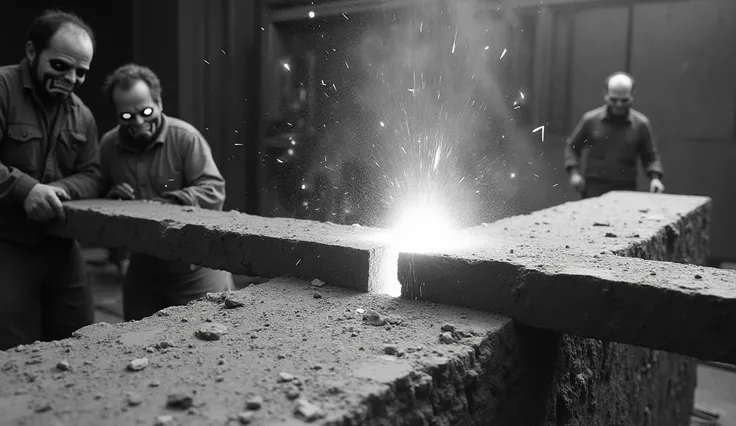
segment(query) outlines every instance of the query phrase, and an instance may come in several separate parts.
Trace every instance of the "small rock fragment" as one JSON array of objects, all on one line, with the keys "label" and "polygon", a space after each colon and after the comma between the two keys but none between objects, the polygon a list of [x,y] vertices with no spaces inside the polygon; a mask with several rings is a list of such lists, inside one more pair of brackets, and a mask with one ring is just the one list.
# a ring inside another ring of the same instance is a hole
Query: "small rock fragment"
[{"label": "small rock fragment", "polygon": [[321,299],[322,297],[322,296],[319,292],[315,292],[317,293],[314,293],[313,298],[317,299]]},{"label": "small rock fragment", "polygon": [[311,282],[311,285],[315,287],[323,287],[326,283],[321,280],[317,279],[313,279]]},{"label": "small rock fragment", "polygon": [[69,371],[71,368],[70,363],[66,360],[62,360],[57,363],[56,368],[61,371]]},{"label": "small rock fragment", "polygon": [[282,360],[286,358],[287,357],[283,354],[278,354],[277,357],[277,359]]},{"label": "small rock fragment", "polygon": [[358,337],[359,333],[355,331],[353,332],[351,332],[351,337]]},{"label": "small rock fragment", "polygon": [[399,351],[397,345],[393,344],[388,344],[384,345],[384,353],[388,355],[398,355]]},{"label": "small rock fragment", "polygon": [[151,380],[153,381],[149,382],[149,387],[159,387],[160,385],[160,381],[156,380]]},{"label": "small rock fragment", "polygon": [[154,353],[155,352],[155,348],[152,346],[150,346],[146,348],[146,351],[150,353]]},{"label": "small rock fragment", "polygon": [[145,357],[141,358],[135,359],[128,364],[127,369],[130,371],[138,371],[142,370],[148,366],[148,359]]},{"label": "small rock fragment", "polygon": [[231,296],[229,296],[225,298],[224,305],[226,309],[233,309],[235,308],[242,307],[245,305],[242,301],[238,300]]},{"label": "small rock fragment", "polygon": [[221,303],[225,301],[226,297],[227,296],[223,293],[207,293],[206,295],[206,299],[211,302],[217,303]]},{"label": "small rock fragment", "polygon": [[105,396],[101,393],[99,392],[95,394],[94,397],[95,400],[99,400],[103,398]]},{"label": "small rock fragment", "polygon": [[255,413],[251,411],[246,411],[238,414],[237,418],[241,425],[247,425],[251,423],[255,417]]},{"label": "small rock fragment", "polygon": [[126,400],[128,405],[131,406],[136,406],[141,404],[143,400],[141,396],[138,394],[134,392],[129,392],[127,395]]},{"label": "small rock fragment", "polygon": [[693,277],[696,279],[702,279],[702,276],[698,274],[697,274]]},{"label": "small rock fragment", "polygon": [[375,326],[382,326],[386,324],[386,320],[377,312],[373,310],[368,310],[363,316],[363,321],[369,324]]},{"label": "small rock fragment", "polygon": [[305,399],[298,399],[296,402],[295,412],[298,416],[302,416],[306,421],[310,422],[324,417],[324,413],[320,407],[310,402]]},{"label": "small rock fragment", "polygon": [[610,238],[617,238],[617,235],[611,232],[607,232],[605,235],[605,237]]},{"label": "small rock fragment", "polygon": [[246,408],[249,410],[258,410],[262,408],[264,401],[264,400],[262,396],[253,396],[246,401]]},{"label": "small rock fragment", "polygon": [[201,340],[210,341],[220,340],[221,337],[228,332],[227,327],[222,324],[216,323],[207,323],[209,324],[204,324],[195,332],[195,336]]},{"label": "small rock fragment", "polygon": [[167,407],[176,409],[180,409],[185,410],[189,408],[193,405],[193,401],[192,397],[186,394],[180,393],[174,393],[167,396]]},{"label": "small rock fragment", "polygon": [[160,350],[171,348],[175,347],[176,345],[172,342],[168,340],[165,340],[156,344],[156,348]]},{"label": "small rock fragment", "polygon": [[446,323],[441,326],[441,331],[444,332],[448,332],[453,333],[456,331],[456,327],[452,324],[448,323]]},{"label": "small rock fragment", "polygon": [[447,344],[452,343],[454,342],[454,338],[451,332],[444,332],[440,335],[439,339],[441,343]]},{"label": "small rock fragment", "polygon": [[35,407],[34,411],[37,413],[43,413],[52,410],[52,406],[51,403],[47,402],[43,402],[41,403]]},{"label": "small rock fragment", "polygon": [[293,379],[294,381],[294,376],[291,374],[285,372],[281,372],[278,374],[279,378],[278,381],[281,382],[291,382]]},{"label": "small rock fragment", "polygon": [[595,222],[594,221],[593,226],[598,227],[609,227],[610,225],[610,223],[606,222]]},{"label": "small rock fragment", "polygon": [[356,309],[356,311],[357,313],[362,315],[363,314],[365,313],[365,310],[361,308],[360,308]]},{"label": "small rock fragment", "polygon": [[154,423],[154,426],[163,426],[168,425],[173,423],[173,416],[169,415],[160,415],[162,416],[157,416]]},{"label": "small rock fragment", "polygon": [[289,400],[294,400],[298,398],[300,396],[301,392],[299,388],[295,386],[291,385],[286,391],[286,395]]}]

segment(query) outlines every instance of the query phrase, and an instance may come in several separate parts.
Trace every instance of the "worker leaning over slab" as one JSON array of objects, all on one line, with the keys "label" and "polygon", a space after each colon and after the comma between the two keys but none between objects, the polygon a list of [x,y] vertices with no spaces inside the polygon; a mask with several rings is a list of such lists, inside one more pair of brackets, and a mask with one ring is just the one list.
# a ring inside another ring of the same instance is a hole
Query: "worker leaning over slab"
[{"label": "worker leaning over slab", "polygon": [[[664,186],[662,182],[663,170],[650,122],[646,116],[631,107],[634,100],[634,78],[623,72],[615,72],[604,81],[604,105],[585,114],[566,142],[564,165],[570,176],[570,185],[581,193],[582,198],[596,197],[613,190],[636,190],[638,169],[637,159],[640,158],[643,166],[650,180],[650,192],[664,192]],[[585,172],[580,171],[581,152],[587,151]]]},{"label": "worker leaning over slab", "polygon": [[[117,69],[108,76],[104,85],[104,92],[113,105],[117,115],[118,125],[103,136],[100,145],[100,158],[104,192],[108,198],[131,200],[137,199],[200,207],[206,209],[221,210],[225,200],[225,182],[215,163],[208,142],[192,125],[163,113],[162,90],[159,78],[149,68],[134,64],[127,64]],[[123,288],[123,307],[125,320],[138,320],[169,306],[185,304],[210,292],[224,291],[233,287],[231,273],[173,261],[169,261],[138,253],[132,253]]]},{"label": "worker leaning over slab", "polygon": [[69,337],[74,330],[92,323],[94,319],[90,289],[86,280],[85,265],[80,246],[76,241],[46,235],[47,227],[65,216],[61,201],[99,196],[98,129],[90,110],[73,92],[84,83],[95,52],[94,34],[88,25],[75,15],[58,11],[48,11],[36,18],[28,30],[25,47],[25,58],[17,65],[0,67],[0,350],[40,340],[53,340]]}]

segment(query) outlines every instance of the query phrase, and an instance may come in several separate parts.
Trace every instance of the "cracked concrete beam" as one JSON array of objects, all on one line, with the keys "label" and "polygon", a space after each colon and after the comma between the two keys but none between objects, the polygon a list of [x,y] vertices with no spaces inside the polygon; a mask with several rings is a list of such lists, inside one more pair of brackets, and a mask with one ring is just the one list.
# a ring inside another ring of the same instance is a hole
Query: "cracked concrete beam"
[{"label": "cracked concrete beam", "polygon": [[391,262],[386,261],[390,255],[382,230],[358,226],[348,226],[285,218],[266,218],[234,212],[223,212],[140,201],[118,201],[97,199],[64,203],[67,220],[52,230],[55,234],[109,247],[124,247],[130,250],[160,257],[229,271],[238,274],[268,277],[287,276],[310,280],[315,278],[331,284],[361,291],[380,292]]},{"label": "cracked concrete beam", "polygon": [[[686,256],[702,264],[707,242],[707,219],[710,203],[708,198],[634,193],[615,193],[608,196],[562,206],[504,220],[487,226],[465,231],[456,246],[437,253],[401,253],[399,259],[399,279],[404,297],[435,301],[501,313],[527,324],[566,333],[669,351],[700,358],[735,363],[736,359],[736,338],[732,332],[736,327],[736,272],[677,263],[651,261],[621,257],[647,251],[650,245],[665,253],[646,254],[651,258]],[[639,236],[626,236],[626,232],[636,232]]]}]

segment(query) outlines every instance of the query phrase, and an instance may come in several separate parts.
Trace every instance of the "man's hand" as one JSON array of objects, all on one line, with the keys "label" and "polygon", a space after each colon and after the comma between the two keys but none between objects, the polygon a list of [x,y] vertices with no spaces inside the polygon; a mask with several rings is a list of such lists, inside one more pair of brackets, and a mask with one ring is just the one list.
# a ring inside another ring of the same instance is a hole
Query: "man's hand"
[{"label": "man's hand", "polygon": [[658,178],[652,178],[650,182],[650,192],[655,193],[663,193],[664,191],[664,186],[660,179]]},{"label": "man's hand", "polygon": [[70,200],[69,196],[63,188],[38,183],[34,186],[29,193],[24,202],[24,208],[28,218],[37,221],[48,221],[55,218],[65,219],[65,214],[63,209],[62,202]]},{"label": "man's hand", "polygon": [[115,186],[110,190],[106,196],[106,198],[126,200],[135,200],[135,191],[133,187],[127,183],[123,183]]},{"label": "man's hand", "polygon": [[578,170],[572,170],[570,174],[570,185],[579,192],[582,193],[585,188],[585,181],[583,177]]}]

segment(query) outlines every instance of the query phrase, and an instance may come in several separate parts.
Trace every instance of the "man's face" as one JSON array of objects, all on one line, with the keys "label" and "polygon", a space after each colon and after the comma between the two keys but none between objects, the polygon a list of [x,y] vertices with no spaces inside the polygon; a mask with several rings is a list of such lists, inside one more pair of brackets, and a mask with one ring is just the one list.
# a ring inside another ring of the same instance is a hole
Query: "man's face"
[{"label": "man's face", "polygon": [[624,115],[628,114],[630,108],[634,98],[633,99],[632,87],[625,85],[611,85],[608,89],[604,99],[612,114],[617,115]]},{"label": "man's face", "polygon": [[154,137],[159,129],[162,109],[160,102],[154,101],[149,87],[144,81],[138,80],[128,89],[123,89],[119,86],[113,90],[112,96],[118,119],[118,123],[137,141],[144,142],[150,142]]},{"label": "man's face", "polygon": [[51,39],[48,48],[40,52],[36,50],[32,43],[28,42],[26,48],[27,56],[31,63],[31,72],[41,96],[58,101],[64,100],[75,90],[84,83],[94,54],[93,44],[87,33],[80,29],[70,26],[63,26]]}]

